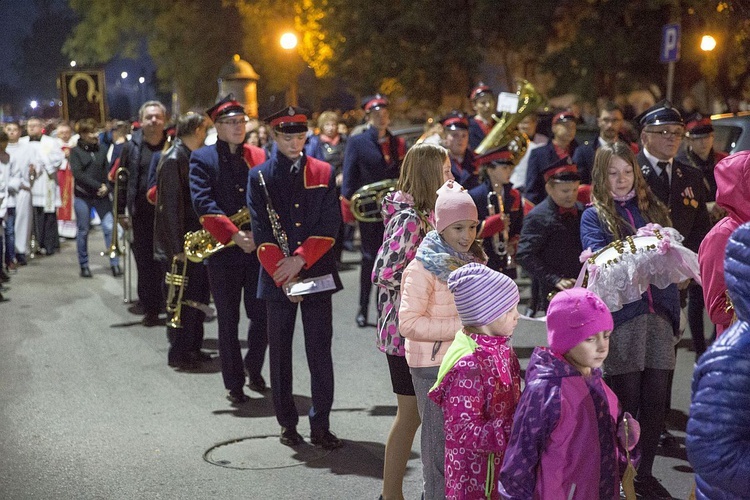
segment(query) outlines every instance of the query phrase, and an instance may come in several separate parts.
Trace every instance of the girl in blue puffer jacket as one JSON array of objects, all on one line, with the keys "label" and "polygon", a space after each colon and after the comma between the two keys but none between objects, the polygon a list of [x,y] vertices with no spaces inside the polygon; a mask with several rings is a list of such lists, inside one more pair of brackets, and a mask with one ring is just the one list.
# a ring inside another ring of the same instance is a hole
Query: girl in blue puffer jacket
[{"label": "girl in blue puffer jacket", "polygon": [[723,500],[747,498],[750,487],[750,325],[750,238],[750,223],[746,223],[733,232],[726,247],[724,274],[729,294],[738,320],[700,357],[694,372],[692,386],[692,400],[687,428],[686,446],[689,460],[695,471],[697,499]]}]

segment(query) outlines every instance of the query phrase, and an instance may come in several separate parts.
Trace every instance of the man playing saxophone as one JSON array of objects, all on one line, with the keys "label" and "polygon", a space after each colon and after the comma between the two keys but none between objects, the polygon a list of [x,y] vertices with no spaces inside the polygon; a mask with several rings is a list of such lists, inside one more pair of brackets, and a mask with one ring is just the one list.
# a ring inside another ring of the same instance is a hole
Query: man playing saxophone
[{"label": "man playing saxophone", "polygon": [[[157,193],[154,226],[154,258],[167,268],[176,256],[180,270],[185,265],[184,236],[186,232],[200,230],[201,225],[192,206],[188,176],[190,153],[203,146],[207,134],[208,120],[203,114],[188,113],[178,117],[176,124],[176,137],[169,149],[162,154],[156,170]],[[196,307],[182,307],[180,315],[181,329],[167,325],[167,337],[171,346],[168,352],[168,365],[183,370],[198,369],[202,361],[210,361],[210,356],[201,351],[204,333],[203,324],[205,313]],[[209,302],[208,274],[205,264],[188,261],[185,268],[186,283],[181,302],[205,304]]]},{"label": "man playing saxophone", "polygon": [[[257,169],[252,169],[249,176],[248,197],[253,233],[262,267],[258,296],[266,301],[269,317],[273,314],[274,320],[268,322],[269,351],[273,402],[277,420],[281,426],[280,442],[288,447],[302,444],[303,439],[296,429],[299,419],[293,398],[292,345],[298,303],[301,309],[306,355],[311,377],[312,407],[309,412],[311,444],[328,449],[339,448],[343,443],[329,429],[329,417],[333,401],[334,379],[331,349],[333,332],[332,321],[332,293],[341,289],[333,247],[341,221],[341,216],[333,168],[328,163],[306,156],[303,151],[307,129],[307,111],[291,106],[265,119],[273,129],[278,151]],[[317,293],[301,296],[287,295],[288,285],[303,279],[328,277],[330,286]]]},{"label": "man playing saxophone", "polygon": [[[226,245],[232,240],[235,244],[212,255],[206,260],[208,269],[210,287],[217,311],[219,347],[222,375],[225,387],[229,391],[228,398],[234,405],[244,403],[250,400],[243,390],[247,373],[250,389],[261,392],[266,390],[266,384],[261,374],[267,344],[266,321],[266,308],[264,302],[256,297],[260,267],[255,250],[253,235],[249,228],[237,227],[230,217],[246,206],[246,192],[248,173],[252,167],[265,160],[265,154],[258,147],[244,146],[246,116],[243,106],[230,94],[206,112],[215,124],[218,138],[216,144],[199,148],[191,154],[189,172],[190,188],[193,206],[203,227],[220,243]],[[238,334],[241,301],[250,320],[247,337],[248,350],[243,360]]]}]

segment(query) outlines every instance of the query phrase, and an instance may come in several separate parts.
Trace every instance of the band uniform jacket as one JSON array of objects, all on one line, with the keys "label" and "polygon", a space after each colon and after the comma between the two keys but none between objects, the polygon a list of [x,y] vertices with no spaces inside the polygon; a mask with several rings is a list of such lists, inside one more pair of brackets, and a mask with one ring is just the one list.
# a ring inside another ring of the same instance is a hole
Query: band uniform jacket
[{"label": "band uniform jacket", "polygon": [[464,154],[463,160],[460,164],[452,157],[450,158],[451,166],[451,172],[456,181],[464,188],[467,190],[475,189],[480,183],[479,178],[475,164],[475,157],[472,151],[467,149]]},{"label": "band uniform jacket", "polygon": [[[246,206],[246,195],[248,171],[259,163],[264,154],[259,148],[247,145],[239,146],[234,154],[230,153],[229,144],[219,139],[214,145],[206,146],[193,151],[190,157],[189,180],[192,204],[202,226],[222,244],[228,243],[234,233],[243,228],[239,228],[229,219]],[[221,251],[209,257],[213,259],[231,259],[232,255],[224,257]],[[232,262],[226,262],[228,266]]]},{"label": "band uniform jacket", "polygon": [[157,199],[154,226],[154,258],[159,261],[170,262],[174,256],[182,252],[184,248],[184,236],[186,232],[201,230],[201,225],[197,215],[192,205],[189,182],[189,167],[191,150],[184,144],[180,138],[176,138],[170,148],[162,155],[156,170]]},{"label": "band uniform jacket", "polygon": [[[527,199],[536,205],[542,201],[547,195],[545,189],[545,183],[542,173],[550,164],[557,162],[560,158],[552,141],[551,139],[546,145],[536,148],[529,153],[528,167],[524,194]],[[591,184],[591,169],[593,165],[593,151],[589,149],[580,147],[574,138],[569,147],[569,154],[576,165],[581,179],[581,184]]]},{"label": "band uniform jacket", "polygon": [[385,136],[387,140],[382,143],[379,142],[377,128],[370,126],[360,134],[349,137],[344,154],[342,196],[348,200],[362,186],[387,179],[397,179],[399,175],[401,162],[406,152],[406,145],[402,138],[394,136],[389,132]]},{"label": "band uniform jacket", "polygon": [[637,156],[638,163],[647,183],[655,194],[669,209],[673,226],[684,238],[683,245],[693,251],[697,253],[701,242],[710,229],[711,224],[706,205],[707,193],[702,173],[697,168],[680,163],[677,159],[673,159],[672,166],[671,185],[667,186],[663,183],[644,153],[640,152]]},{"label": "band uniform jacket", "polygon": [[300,255],[306,262],[299,276],[299,280],[331,274],[335,282],[337,291],[343,288],[338,274],[336,260],[332,249],[341,224],[341,215],[335,181],[335,174],[332,165],[302,154],[299,173],[291,174],[292,161],[278,152],[272,158],[249,172],[247,204],[250,208],[253,234],[261,264],[258,292],[258,298],[266,300],[279,301],[287,300],[282,288],[274,283],[272,275],[278,261],[284,256],[272,228],[267,208],[267,198],[259,179],[262,172],[273,207],[286,234],[291,255]]}]

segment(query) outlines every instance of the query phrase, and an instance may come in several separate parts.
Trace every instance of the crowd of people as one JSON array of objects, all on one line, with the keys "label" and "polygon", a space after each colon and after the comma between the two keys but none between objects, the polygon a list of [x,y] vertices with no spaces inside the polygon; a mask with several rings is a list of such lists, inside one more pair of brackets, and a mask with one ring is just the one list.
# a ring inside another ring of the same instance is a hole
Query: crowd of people
[{"label": "crowd of people", "polygon": [[[681,311],[685,309],[697,360],[707,349],[704,309],[721,335],[741,314],[747,294],[724,281],[723,249],[735,229],[748,220],[748,155],[714,151],[712,121],[697,114],[685,118],[668,100],[656,103],[627,123],[621,106],[603,100],[597,119],[600,134],[592,141],[576,140],[580,117],[570,108],[556,111],[542,132],[538,110],[527,110],[517,126],[529,143],[519,150],[508,143],[494,144],[480,155],[473,152],[494,127],[495,93],[481,83],[468,95],[475,115],[456,110],[426,124],[424,136],[412,147],[392,132],[388,97],[378,94],[363,99],[364,122],[350,133],[337,111],[324,111],[314,122],[307,110],[290,105],[259,122],[248,117],[242,104],[229,94],[205,112],[180,114],[168,127],[166,106],[156,100],[142,103],[135,128],[118,121],[102,131],[93,120],[53,123],[31,117],[24,126],[7,122],[0,133],[0,218],[4,226],[2,282],[18,277],[30,258],[55,255],[61,236],[75,238],[81,278],[92,278],[87,245],[93,218],[100,224],[107,249],[125,232],[136,263],[138,311],[145,327],[165,326],[170,347],[166,363],[177,370],[194,371],[212,359],[202,348],[208,303],[216,305],[221,373],[228,400],[234,405],[249,404],[244,388],[271,393],[282,444],[293,447],[302,444],[292,386],[292,344],[298,307],[301,311],[305,347],[311,378],[310,443],[331,450],[344,444],[330,429],[334,390],[332,295],[341,289],[342,250],[352,250],[357,230],[361,255],[358,309],[352,313],[358,327],[376,326],[376,347],[385,354],[398,410],[386,443],[381,499],[403,498],[402,485],[413,440],[420,425],[424,498],[661,498],[672,498],[652,472],[657,448],[677,445],[666,427],[678,339],[682,336]],[[686,248],[700,255],[702,279],[649,287],[638,299],[615,308],[578,284],[582,259],[652,227],[674,227]],[[531,279],[531,298],[523,313],[546,315],[549,345],[534,350],[522,389],[520,365],[510,342],[521,309],[518,281],[523,275]],[[380,218],[356,222],[352,197],[364,187],[378,186]],[[722,490],[708,471],[698,480],[698,494]],[[238,340],[241,305],[249,321],[245,356]],[[120,254],[113,251],[105,256],[113,278],[122,277]],[[271,387],[261,375],[268,350]],[[369,323],[374,284],[376,323]]]}]

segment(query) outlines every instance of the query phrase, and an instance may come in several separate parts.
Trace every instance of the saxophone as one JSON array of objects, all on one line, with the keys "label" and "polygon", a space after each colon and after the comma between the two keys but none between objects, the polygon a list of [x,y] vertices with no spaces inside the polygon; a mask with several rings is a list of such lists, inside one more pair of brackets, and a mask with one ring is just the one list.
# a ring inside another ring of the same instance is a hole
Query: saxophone
[{"label": "saxophone", "polygon": [[[224,249],[235,245],[234,241],[230,241],[223,245],[205,229],[200,230],[186,233],[184,238],[185,252],[187,259],[193,262],[198,263],[218,252]],[[229,218],[237,228],[250,223],[251,219],[248,207],[243,207],[236,213]]]}]

